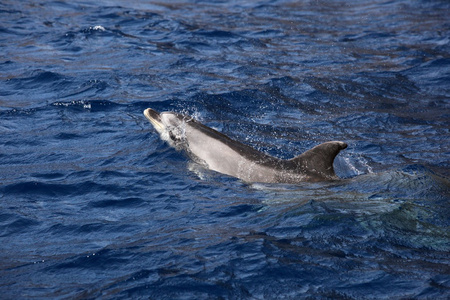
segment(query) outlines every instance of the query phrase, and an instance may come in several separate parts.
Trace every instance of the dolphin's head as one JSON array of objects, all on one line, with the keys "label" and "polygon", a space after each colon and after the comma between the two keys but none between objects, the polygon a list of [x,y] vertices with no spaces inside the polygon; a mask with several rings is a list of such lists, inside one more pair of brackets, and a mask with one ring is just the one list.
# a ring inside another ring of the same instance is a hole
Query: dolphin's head
[{"label": "dolphin's head", "polygon": [[159,113],[151,108],[147,108],[144,112],[145,117],[147,118],[158,132],[163,140],[174,146],[184,140],[185,134],[185,125],[184,116],[171,112],[165,112]]}]

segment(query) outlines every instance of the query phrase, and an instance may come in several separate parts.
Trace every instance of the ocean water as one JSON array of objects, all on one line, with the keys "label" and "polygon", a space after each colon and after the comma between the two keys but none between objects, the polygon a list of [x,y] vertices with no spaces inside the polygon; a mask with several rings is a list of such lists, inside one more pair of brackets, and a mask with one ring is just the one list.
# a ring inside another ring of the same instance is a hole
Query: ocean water
[{"label": "ocean water", "polygon": [[[0,2],[0,287],[1,299],[125,299],[287,299],[316,298],[355,299],[450,298],[450,2],[435,0],[294,1],[114,1],[4,1]],[[290,185],[249,183],[204,169],[163,142],[142,113],[147,106],[160,111],[171,110],[187,114],[233,138],[279,158],[290,158],[320,143],[340,139],[349,145],[334,162],[339,181]]]}]

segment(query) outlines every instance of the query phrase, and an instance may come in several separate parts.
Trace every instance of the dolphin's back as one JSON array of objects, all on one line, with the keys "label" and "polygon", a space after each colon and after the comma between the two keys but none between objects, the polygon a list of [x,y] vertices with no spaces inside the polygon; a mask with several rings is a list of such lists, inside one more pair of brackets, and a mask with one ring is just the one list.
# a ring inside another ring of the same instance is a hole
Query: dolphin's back
[{"label": "dolphin's back", "polygon": [[[329,180],[337,178],[334,171],[333,164],[335,158],[339,152],[347,147],[345,143],[338,141],[327,142],[319,145],[290,160],[283,160],[270,156],[255,149],[249,146],[234,140],[223,134],[192,119],[186,123],[197,131],[196,138],[198,139],[199,132],[208,137],[204,140],[205,144],[199,149],[203,153],[208,152],[213,153],[205,162],[213,169],[220,172],[240,178],[247,181],[278,182],[293,182],[304,181],[306,177],[311,181]],[[214,161],[219,163],[214,165]],[[196,155],[201,158],[202,155]]]},{"label": "dolphin's back", "polygon": [[196,159],[205,164],[212,170],[236,177],[248,182],[276,182],[276,174],[281,164],[279,159],[270,156],[256,150],[244,144],[234,140],[225,135],[194,120],[189,120],[186,123],[185,135],[186,133],[187,151]]},{"label": "dolphin's back", "polygon": [[187,124],[206,135],[212,139],[219,141],[227,146],[236,152],[250,160],[256,161],[262,164],[267,163],[274,163],[280,161],[277,158],[270,156],[259,151],[247,145],[232,139],[229,137],[211,128],[200,123],[193,119],[190,119]]}]

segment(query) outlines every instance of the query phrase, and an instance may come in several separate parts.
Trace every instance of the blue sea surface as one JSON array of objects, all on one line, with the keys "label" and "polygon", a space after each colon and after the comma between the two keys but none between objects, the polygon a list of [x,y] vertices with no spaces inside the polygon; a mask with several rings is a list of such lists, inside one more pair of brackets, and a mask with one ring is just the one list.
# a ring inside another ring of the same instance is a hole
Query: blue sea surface
[{"label": "blue sea surface", "polygon": [[[359,1],[323,0],[197,1],[192,0],[160,1],[86,0],[82,1],[0,1],[0,299],[300,299],[310,297],[314,299],[449,299],[450,291],[450,3],[446,0],[367,0]],[[148,106],[159,111],[174,111],[194,116],[197,120],[261,151],[287,160],[324,141],[341,140],[349,145],[334,162],[339,181],[291,185],[248,183],[206,169],[163,142],[142,113]]]}]

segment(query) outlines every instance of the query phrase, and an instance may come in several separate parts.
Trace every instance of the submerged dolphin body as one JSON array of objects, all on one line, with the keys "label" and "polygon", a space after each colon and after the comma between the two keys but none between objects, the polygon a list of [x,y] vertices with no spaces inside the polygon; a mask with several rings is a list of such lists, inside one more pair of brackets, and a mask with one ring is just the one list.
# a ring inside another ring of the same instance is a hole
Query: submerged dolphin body
[{"label": "submerged dolphin body", "polygon": [[292,159],[284,160],[267,155],[239,142],[235,141],[221,133],[198,122],[191,117],[182,115],[172,112],[164,112],[160,113],[148,107],[144,112],[145,117],[149,120],[160,135],[162,139],[166,141],[172,146],[179,150],[185,150],[193,160],[205,165],[212,170],[235,177],[247,182],[280,183],[297,183],[307,181],[321,181],[338,179],[334,171],[333,162],[339,152],[347,147],[346,143],[338,141],[332,141],[321,144]]}]

